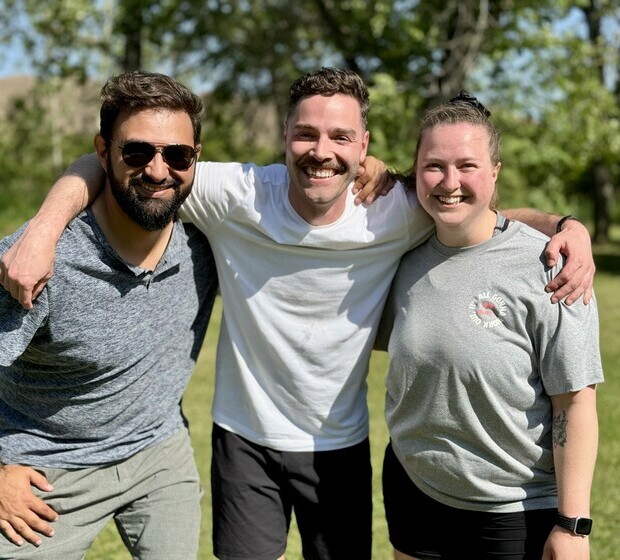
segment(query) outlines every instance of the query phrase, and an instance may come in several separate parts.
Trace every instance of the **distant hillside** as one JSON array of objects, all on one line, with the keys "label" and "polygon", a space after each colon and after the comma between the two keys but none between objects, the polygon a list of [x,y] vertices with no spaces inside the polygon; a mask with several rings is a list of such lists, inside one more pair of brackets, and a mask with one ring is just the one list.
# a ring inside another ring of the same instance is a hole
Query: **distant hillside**
[{"label": "distant hillside", "polygon": [[[92,83],[82,85],[68,80],[61,85],[60,90],[50,95],[39,92],[36,95],[46,95],[45,102],[53,118],[55,131],[64,134],[81,134],[94,135],[98,129],[99,86]],[[28,75],[15,75],[0,79],[0,119],[10,118],[10,111],[15,98],[31,95],[36,91],[36,77]]]},{"label": "distant hillside", "polygon": [[[0,121],[11,117],[10,111],[15,97],[33,95],[46,96],[44,100],[52,118],[51,126],[55,134],[63,135],[72,134],[81,134],[89,137],[94,135],[99,127],[99,94],[102,83],[88,82],[83,85],[68,80],[63,83],[59,91],[49,94],[37,90],[36,77],[28,75],[15,75],[0,79]],[[206,117],[203,128],[207,135],[223,125],[225,132],[233,138],[230,142],[231,153],[229,157],[235,158],[235,144],[257,151],[267,148],[277,151],[280,145],[281,125],[275,104],[244,100],[233,97],[225,103],[212,104],[208,95],[204,97],[206,109]],[[209,158],[206,152],[202,158]]]},{"label": "distant hillside", "polygon": [[8,106],[9,106],[12,99],[23,94],[32,88],[35,82],[35,77],[28,75],[16,75],[3,78],[0,78],[0,116],[4,116]]}]

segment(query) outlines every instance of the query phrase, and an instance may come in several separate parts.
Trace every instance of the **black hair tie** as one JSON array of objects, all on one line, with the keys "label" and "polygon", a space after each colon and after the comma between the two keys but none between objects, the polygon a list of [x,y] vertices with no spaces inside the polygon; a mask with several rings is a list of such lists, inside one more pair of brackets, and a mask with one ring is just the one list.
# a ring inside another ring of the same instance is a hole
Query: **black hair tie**
[{"label": "black hair tie", "polygon": [[449,103],[466,103],[472,106],[482,113],[487,118],[492,114],[483,104],[478,101],[478,99],[465,90],[461,90],[458,95],[450,99]]}]

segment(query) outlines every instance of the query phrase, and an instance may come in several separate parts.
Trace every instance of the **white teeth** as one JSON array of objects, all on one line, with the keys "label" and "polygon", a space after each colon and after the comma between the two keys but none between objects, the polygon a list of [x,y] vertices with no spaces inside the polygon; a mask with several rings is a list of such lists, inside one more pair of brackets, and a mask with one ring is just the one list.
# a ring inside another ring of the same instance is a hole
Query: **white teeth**
[{"label": "white teeth", "polygon": [[457,204],[461,202],[464,198],[465,197],[459,196],[442,196],[438,195],[437,198],[441,203],[446,204]]},{"label": "white teeth", "polygon": [[333,169],[311,168],[306,168],[305,171],[309,176],[316,178],[329,178],[335,175],[335,171]]}]

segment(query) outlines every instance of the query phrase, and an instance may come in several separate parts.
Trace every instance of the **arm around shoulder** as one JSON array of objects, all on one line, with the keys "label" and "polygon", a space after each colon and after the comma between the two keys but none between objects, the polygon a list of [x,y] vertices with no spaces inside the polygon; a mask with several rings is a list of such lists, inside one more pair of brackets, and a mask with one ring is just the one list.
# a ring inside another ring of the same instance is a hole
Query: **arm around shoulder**
[{"label": "arm around shoulder", "polygon": [[545,252],[548,266],[554,266],[559,260],[560,252],[566,257],[566,263],[562,270],[545,288],[547,292],[552,293],[551,300],[553,304],[563,301],[569,306],[583,296],[583,303],[587,305],[591,300],[595,267],[589,230],[575,218],[571,216],[562,217],[532,209],[521,209],[502,210],[509,219],[521,221],[547,235],[551,238]]},{"label": "arm around shoulder", "polygon": [[37,228],[53,237],[57,241],[68,223],[95,200],[104,185],[105,175],[96,154],[92,153],[81,157],[74,161],[57,181],[53,185],[37,213],[31,222]]},{"label": "arm around shoulder", "polygon": [[0,261],[0,283],[27,309],[32,308],[32,303],[52,276],[55,247],[67,224],[87,206],[93,202],[102,186],[105,175],[95,154],[91,154],[77,159],[56,182],[48,194],[37,214],[32,219],[21,236],[9,250],[5,253]]}]

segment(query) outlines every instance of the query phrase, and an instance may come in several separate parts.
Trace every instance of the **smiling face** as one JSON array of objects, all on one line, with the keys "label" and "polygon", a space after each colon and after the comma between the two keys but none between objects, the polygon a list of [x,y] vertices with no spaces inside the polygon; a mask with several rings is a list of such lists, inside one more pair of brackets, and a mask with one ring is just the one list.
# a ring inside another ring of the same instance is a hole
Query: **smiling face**
[{"label": "smiling face", "polygon": [[343,213],[349,186],[356,176],[360,162],[364,159],[368,145],[369,133],[365,130],[358,101],[352,96],[338,94],[330,96],[314,95],[302,99],[288,119],[285,129],[286,163],[290,177],[289,200],[299,215],[312,225],[324,225],[336,221]]},{"label": "smiling face", "polygon": [[448,246],[468,246],[483,242],[492,236],[496,218],[495,214],[490,208],[501,163],[492,164],[489,146],[489,135],[486,129],[480,125],[462,122],[455,124],[441,124],[424,130],[419,147],[415,168],[417,193],[421,204],[436,223],[438,240]]},{"label": "smiling face", "polygon": [[162,230],[173,220],[176,212],[191,190],[195,169],[195,163],[186,170],[180,171],[173,169],[164,161],[161,152],[156,152],[152,160],[142,167],[132,167],[123,162],[121,146],[131,141],[145,141],[160,147],[169,144],[183,144],[194,146],[194,133],[189,115],[183,111],[157,110],[148,109],[120,116],[112,134],[114,143],[107,144],[101,136],[96,137],[96,144],[101,163],[108,173],[107,195],[129,218],[146,231]]}]

